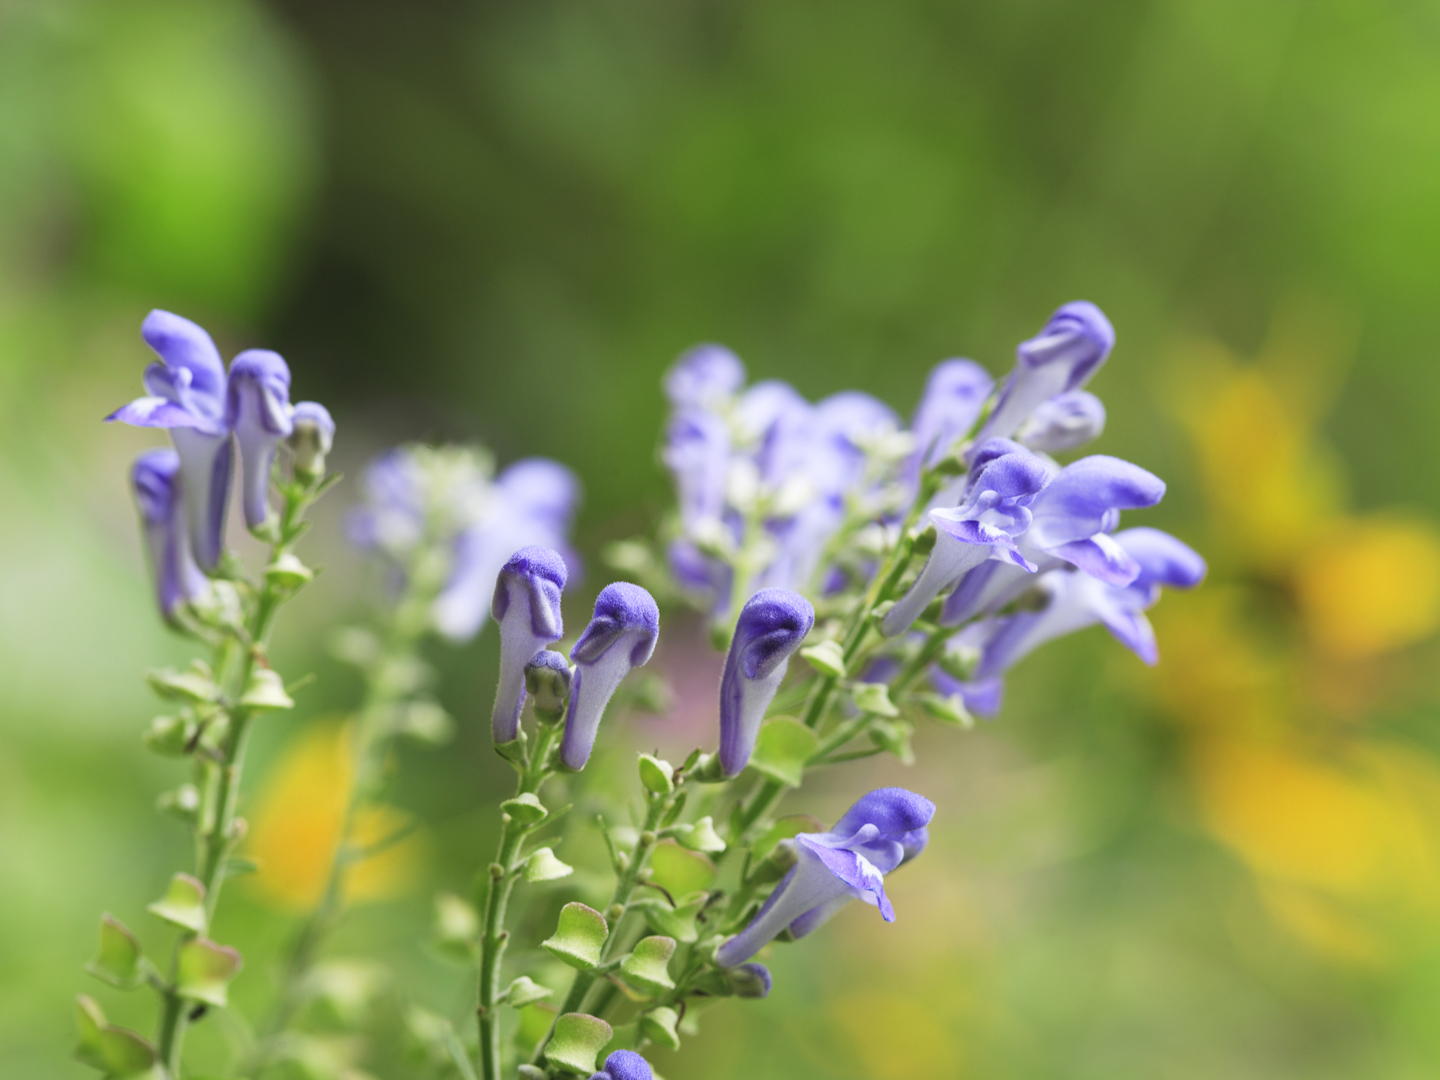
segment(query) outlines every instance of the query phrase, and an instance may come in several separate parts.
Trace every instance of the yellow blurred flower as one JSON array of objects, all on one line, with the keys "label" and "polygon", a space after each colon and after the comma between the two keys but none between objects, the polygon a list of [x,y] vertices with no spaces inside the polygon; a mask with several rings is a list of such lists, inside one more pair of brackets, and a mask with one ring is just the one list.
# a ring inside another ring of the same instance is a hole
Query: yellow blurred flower
[{"label": "yellow blurred flower", "polygon": [[[301,911],[313,907],[323,894],[340,836],[353,781],[352,725],[334,722],[313,725],[296,736],[269,774],[256,802],[247,852],[260,865],[252,883],[259,894],[276,905]],[[423,846],[417,833],[351,865],[346,881],[345,899],[350,902],[381,899],[402,893],[413,883],[422,860]],[[389,806],[362,807],[356,816],[352,845],[362,849],[396,835],[414,824],[410,816]]]}]

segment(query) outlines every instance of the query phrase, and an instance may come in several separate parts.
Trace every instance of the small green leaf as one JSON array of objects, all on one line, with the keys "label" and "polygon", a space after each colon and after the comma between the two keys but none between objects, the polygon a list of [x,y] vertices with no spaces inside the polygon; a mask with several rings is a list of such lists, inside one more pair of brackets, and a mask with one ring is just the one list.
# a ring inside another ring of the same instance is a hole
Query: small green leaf
[{"label": "small green leaf", "polygon": [[847,671],[843,651],[839,643],[833,640],[826,640],[801,649],[800,656],[823,675],[835,678],[845,678]]},{"label": "small green leaf", "polygon": [[679,1017],[674,1009],[665,1006],[661,1006],[641,1014],[639,1018],[639,1028],[642,1035],[657,1045],[670,1050],[679,1050],[680,1040],[676,1030]]},{"label": "small green leaf", "polygon": [[76,996],[76,1013],[77,1045],[74,1051],[74,1057],[83,1063],[102,1070],[107,1068],[101,1051],[101,1033],[107,1025],[106,1017],[98,1003],[88,995],[81,994]]},{"label": "small green leaf", "polygon": [[850,696],[857,709],[864,713],[889,718],[899,717],[899,711],[889,699],[887,687],[881,683],[857,683],[850,687]]},{"label": "small green leaf", "polygon": [[236,949],[219,945],[208,939],[201,937],[185,942],[180,948],[175,992],[184,998],[223,1008],[227,1003],[227,985],[242,968],[242,958]]},{"label": "small green leaf", "polygon": [[352,1029],[358,1026],[388,981],[388,973],[381,965],[361,960],[347,959],[332,959],[316,964],[305,978],[303,989],[309,998],[323,1002],[341,1025]]},{"label": "small green leaf", "polygon": [[962,697],[958,694],[947,696],[929,693],[912,694],[912,699],[940,722],[960,727],[967,730],[972,729],[975,724],[974,718],[965,705]]},{"label": "small green leaf", "polygon": [[754,843],[751,848],[752,861],[764,860],[775,848],[780,841],[791,838],[803,832],[825,832],[825,827],[816,819],[807,815],[789,815],[779,819],[763,834]]},{"label": "small green leaf", "polygon": [[639,773],[642,784],[650,793],[658,795],[667,795],[673,792],[674,788],[673,778],[674,770],[670,763],[648,754],[640,754],[638,760]]},{"label": "small green leaf", "polygon": [[199,934],[204,934],[207,923],[205,905],[206,889],[200,881],[186,873],[175,873],[164,896],[146,907],[151,913],[172,924]]},{"label": "small green leaf", "polygon": [[557,858],[550,847],[542,847],[535,850],[526,860],[524,874],[525,882],[534,883],[559,879],[573,874],[573,868]]},{"label": "small green leaf", "polygon": [[257,872],[259,868],[259,863],[251,858],[240,856],[232,856],[225,861],[224,868],[224,873],[227,878],[243,876]]},{"label": "small green leaf", "polygon": [[651,882],[667,890],[671,896],[680,896],[706,889],[714,879],[716,871],[715,865],[705,854],[690,851],[671,840],[661,840],[651,849],[649,864]]},{"label": "small green leaf", "polygon": [[683,898],[674,909],[665,899],[658,897],[647,897],[632,903],[645,917],[651,929],[660,934],[673,938],[682,943],[691,944],[698,940],[696,917],[703,908],[708,894],[702,891]]},{"label": "small green leaf", "polygon": [[102,980],[122,989],[129,989],[139,984],[143,977],[141,965],[141,947],[132,932],[120,921],[105,913],[102,917],[99,933],[99,943],[96,955],[86,966],[87,972]]},{"label": "small green leaf", "polygon": [[308,582],[314,577],[314,573],[308,568],[292,553],[284,553],[264,570],[267,582],[286,589],[296,589]]},{"label": "small green leaf", "polygon": [[509,815],[513,822],[523,827],[533,826],[544,820],[548,812],[535,794],[527,792],[501,803],[502,812]]},{"label": "small green leaf", "polygon": [[718,783],[726,781],[718,756],[706,753],[702,753],[698,758],[689,773],[692,778],[702,783]]},{"label": "small green leaf", "polygon": [[668,963],[677,946],[676,940],[666,936],[651,936],[643,939],[637,943],[631,953],[621,962],[620,971],[628,984],[653,996],[657,996],[674,988],[675,984],[668,971]]},{"label": "small green leaf", "polygon": [[873,744],[897,757],[906,765],[914,764],[914,756],[910,741],[914,726],[906,720],[877,720],[870,723],[869,736]]},{"label": "small green leaf", "polygon": [[581,903],[573,902],[562,907],[555,933],[542,943],[542,947],[571,967],[586,971],[593,970],[600,962],[601,950],[609,934],[608,924],[599,912]]},{"label": "small green leaf", "polygon": [[479,917],[476,909],[467,901],[454,893],[442,892],[435,897],[435,917],[433,927],[434,941],[438,950],[448,958],[464,963],[474,961],[480,928]]},{"label": "small green leaf", "polygon": [[101,1071],[111,1078],[134,1078],[144,1076],[153,1080],[163,1080],[155,1051],[149,1042],[135,1032],[108,1023],[98,1004],[86,995],[79,995],[76,1000],[77,1044],[74,1055],[79,1061]]},{"label": "small green leaf", "polygon": [[528,976],[520,976],[513,981],[500,998],[503,1003],[518,1009],[530,1004],[547,999],[553,995],[553,990],[535,983]]},{"label": "small green leaf", "polygon": [[802,781],[805,764],[816,751],[818,740],[815,732],[796,720],[785,717],[778,717],[769,721],[762,727],[750,764],[756,771],[787,786],[798,787]]},{"label": "small green leaf", "polygon": [[428,699],[420,699],[411,702],[404,707],[396,728],[397,734],[403,735],[430,746],[440,746],[451,742],[455,729],[455,720],[437,703]]},{"label": "small green leaf", "polygon": [[286,692],[280,675],[270,668],[256,667],[252,671],[239,703],[246,708],[253,710],[283,710],[293,708],[294,702]]},{"label": "small green leaf", "polygon": [[691,850],[709,853],[717,853],[725,851],[726,845],[714,828],[712,817],[707,815],[693,824],[674,826],[675,837],[681,845]]},{"label": "small green leaf", "polygon": [[181,716],[160,716],[153,719],[150,726],[142,736],[142,740],[147,749],[161,756],[168,757],[180,757],[184,756],[196,731],[196,723]]},{"label": "small green leaf", "polygon": [[219,690],[208,667],[197,660],[187,669],[179,672],[169,668],[148,673],[147,679],[154,691],[163,698],[198,703],[215,702],[219,697]]},{"label": "small green leaf", "polygon": [[578,1013],[568,1013],[558,1017],[553,1035],[545,1050],[545,1058],[552,1066],[583,1075],[593,1072],[597,1055],[611,1040],[613,1031],[610,1025],[597,1017]]},{"label": "small green leaf", "polygon": [[525,768],[525,749],[527,741],[526,733],[523,728],[518,731],[516,738],[506,743],[496,743],[493,747],[496,753],[508,762],[519,771]]}]

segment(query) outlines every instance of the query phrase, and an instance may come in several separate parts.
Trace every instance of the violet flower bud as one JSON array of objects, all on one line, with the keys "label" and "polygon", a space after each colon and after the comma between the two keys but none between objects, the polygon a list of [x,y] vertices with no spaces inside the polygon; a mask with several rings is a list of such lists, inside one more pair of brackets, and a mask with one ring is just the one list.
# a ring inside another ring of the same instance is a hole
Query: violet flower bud
[{"label": "violet flower bud", "polygon": [[293,466],[296,477],[308,483],[313,483],[324,476],[326,469],[326,457],[331,452],[336,426],[328,410],[320,403],[305,401],[294,405],[292,417],[293,427],[289,442],[293,455]]},{"label": "violet flower bud", "polygon": [[253,349],[241,353],[232,361],[227,389],[225,425],[234,432],[239,446],[242,469],[242,506],[247,526],[253,530],[265,524],[269,516],[268,493],[273,459],[280,443],[293,432],[289,394],[291,375],[284,359],[273,351]]},{"label": "violet flower bud", "polygon": [[746,376],[744,365],[730,349],[716,344],[700,344],[683,353],[664,377],[663,384],[666,395],[675,408],[691,408],[712,409],[737,392],[744,384]]},{"label": "violet flower bud", "polygon": [[758,590],[742,608],[727,655],[720,687],[720,738],[719,757],[724,777],[735,777],[746,767],[754,748],[763,718],[785,675],[789,660],[813,627],[815,615],[812,604],[798,593],[776,588]]},{"label": "violet flower bud", "polygon": [[545,546],[522,547],[504,564],[497,578],[490,612],[499,628],[501,642],[498,686],[492,716],[492,738],[498,744],[508,743],[518,737],[526,687],[526,668],[547,645],[563,636],[561,596],[567,577],[566,563],[558,553]]},{"label": "violet flower bud", "polygon": [[982,366],[970,359],[951,359],[942,362],[931,371],[911,425],[916,444],[916,451],[907,465],[907,474],[913,483],[922,467],[933,466],[954,449],[955,443],[969,432],[993,389],[994,380]]},{"label": "violet flower bud", "polygon": [[1097,438],[1103,433],[1107,413],[1101,400],[1084,390],[1075,390],[1057,395],[1038,406],[1017,432],[1015,439],[1029,449],[1046,454],[1060,453],[1076,448]]},{"label": "violet flower bud", "polygon": [[964,502],[956,508],[930,511],[929,516],[937,531],[935,546],[917,580],[881,621],[882,634],[892,637],[904,632],[939,594],[959,581],[969,570],[992,558],[1009,560],[1031,573],[1036,569],[1018,550],[1014,540],[1031,526],[1030,504],[1049,479],[1049,471],[1042,460],[1013,444],[1003,442],[1004,452],[991,457],[992,446],[981,446],[978,471],[974,472]]},{"label": "violet flower bud", "polygon": [[900,788],[882,788],[861,798],[828,833],[802,833],[793,838],[798,861],[775,888],[746,929],[722,944],[716,954],[716,963],[729,968],[744,962],[786,928],[802,937],[851,898],[877,906],[886,922],[894,922],[895,914],[884,888],[884,876],[905,861],[907,842],[916,853],[925,843],[921,835],[932,819],[936,808],[928,799]]},{"label": "violet flower bud", "polygon": [[1097,306],[1085,301],[1075,301],[1057,309],[1038,336],[1020,344],[1017,349],[1017,363],[978,439],[1012,436],[1042,403],[1059,394],[1082,387],[1104,363],[1114,345],[1115,337],[1112,326]]},{"label": "violet flower bud", "polygon": [[565,766],[576,771],[584,767],[590,755],[604,710],[624,676],[634,667],[643,666],[652,655],[658,638],[659,609],[649,591],[628,582],[615,582],[603,589],[596,601],[592,620],[571,650],[570,658],[575,664],[565,729],[559,756]]},{"label": "violet flower bud", "polygon": [[568,662],[561,653],[551,650],[542,650],[525,666],[525,687],[537,716],[552,723],[562,718],[571,683],[571,670]]},{"label": "violet flower bud", "polygon": [[647,1061],[638,1053],[628,1050],[618,1050],[611,1053],[606,1059],[602,1070],[592,1075],[589,1080],[653,1080],[653,1072]]},{"label": "violet flower bud", "polygon": [[149,364],[143,376],[147,394],[115,411],[105,420],[168,429],[180,459],[180,479],[186,493],[184,500],[191,548],[199,567],[209,570],[218,563],[222,549],[232,470],[232,446],[225,414],[227,380],[223,362],[210,336],[198,324],[159,309],[150,312],[142,325],[142,337],[163,362]]},{"label": "violet flower bud", "polygon": [[181,486],[179,482],[180,461],[177,452],[169,449],[155,449],[141,454],[132,466],[131,481],[142,524],[143,533],[160,612],[167,622],[174,622],[177,610],[185,603],[201,598],[209,591],[209,581],[195,563],[190,551]]}]

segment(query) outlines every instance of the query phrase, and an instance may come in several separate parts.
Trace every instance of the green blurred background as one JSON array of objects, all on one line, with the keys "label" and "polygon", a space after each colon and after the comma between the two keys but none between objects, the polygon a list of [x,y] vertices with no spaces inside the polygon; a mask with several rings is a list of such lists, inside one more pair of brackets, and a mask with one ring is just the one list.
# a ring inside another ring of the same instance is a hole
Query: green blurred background
[{"label": "green blurred background", "polygon": [[[680,348],[707,338],[734,346],[756,377],[784,377],[811,397],[859,386],[908,414],[931,364],[958,353],[1006,371],[1015,345],[1067,299],[1096,300],[1118,328],[1115,356],[1093,385],[1111,410],[1101,449],[1164,475],[1172,493],[1148,518],[1204,550],[1214,571],[1200,594],[1167,599],[1157,617],[1165,661],[1151,674],[1096,630],[1045,651],[1016,672],[1001,720],[971,734],[922,729],[919,766],[855,767],[804,793],[804,809],[826,818],[878,781],[916,786],[940,803],[932,852],[894,883],[895,926],[853,909],[804,944],[777,948],[771,1000],[722,1005],[663,1072],[676,1077],[1419,1078],[1440,1073],[1440,650],[1440,539],[1440,5],[1392,0],[923,3],[275,0],[0,0],[0,1071],[29,1078],[90,1076],[69,1058],[71,1004],[102,908],[142,928],[144,904],[187,855],[180,829],[156,819],[153,795],[181,777],[139,746],[152,707],[140,672],[188,654],[154,619],[123,477],[148,434],[97,422],[139,390],[144,312],[162,306],[207,325],[225,352],[272,346],[290,359],[297,397],[324,400],[337,416],[342,469],[400,438],[482,439],[504,460],[541,452],[575,466],[587,488],[578,538],[598,588],[602,543],[646,529],[669,490],[655,459],[660,374]],[[463,1011],[468,978],[417,948],[436,887],[464,889],[491,845],[484,805],[504,779],[476,734],[490,695],[491,636],[461,651],[436,651],[462,732],[456,753],[407,756],[398,801],[430,822],[429,859],[399,897],[357,909],[340,944],[379,952],[395,967],[396,996]],[[295,735],[354,703],[355,683],[317,646],[322,621],[363,608],[364,578],[339,537],[340,489],[308,551],[330,571],[295,607],[275,647],[284,670],[319,674],[297,712],[259,740],[252,792]],[[260,1002],[291,916],[238,887],[217,936],[247,945],[241,1004]],[[196,1030],[196,1061],[218,1061],[225,1020]],[[678,748],[695,734],[647,721],[633,737]],[[148,1002],[110,995],[112,1016],[148,1029]],[[367,1068],[383,1077],[406,1075],[381,1046]],[[701,652],[679,644],[671,671]]]}]

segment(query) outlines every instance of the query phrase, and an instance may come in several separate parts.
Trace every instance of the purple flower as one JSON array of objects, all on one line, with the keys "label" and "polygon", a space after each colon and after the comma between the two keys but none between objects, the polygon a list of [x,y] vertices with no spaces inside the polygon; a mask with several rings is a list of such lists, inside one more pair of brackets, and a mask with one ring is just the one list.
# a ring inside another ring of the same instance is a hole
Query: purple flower
[{"label": "purple flower", "polygon": [[704,522],[719,520],[724,509],[726,480],[731,458],[731,441],[729,428],[724,419],[715,413],[693,408],[676,412],[667,425],[667,442],[661,458],[675,478],[682,526],[689,531]]},{"label": "purple flower", "polygon": [[210,583],[194,562],[190,551],[182,491],[178,478],[181,466],[178,454],[171,449],[154,449],[141,454],[132,466],[131,481],[142,524],[143,533],[160,611],[167,621],[174,622],[178,607],[207,595]]},{"label": "purple flower", "polygon": [[1017,431],[1041,404],[1057,395],[1083,386],[1103,364],[1113,347],[1115,338],[1113,328],[1099,308],[1087,301],[1076,301],[1058,308],[1039,335],[1017,346],[1017,365],[1009,377],[991,414],[978,438],[1008,437]]},{"label": "purple flower", "polygon": [[618,1050],[613,1052],[606,1058],[602,1071],[592,1074],[589,1080],[653,1080],[653,1072],[647,1061],[638,1053],[628,1050]]},{"label": "purple flower", "polygon": [[744,365],[735,354],[725,347],[714,344],[701,344],[683,353],[664,377],[664,387],[667,397],[677,409],[691,408],[712,409],[734,394],[743,386],[746,375]]},{"label": "purple flower", "polygon": [[937,531],[935,547],[917,580],[881,621],[882,634],[892,637],[906,631],[938,594],[956,583],[968,571],[990,558],[1007,559],[1033,573],[1034,567],[1018,552],[1014,540],[1032,525],[1029,505],[1050,477],[1044,461],[1011,443],[1003,447],[981,446],[963,504],[953,509],[930,511],[929,516]]},{"label": "purple flower", "polygon": [[561,762],[572,770],[580,770],[588,761],[605,707],[626,674],[634,667],[643,666],[653,653],[658,636],[659,610],[650,592],[634,584],[619,581],[604,588],[596,600],[592,620],[570,651],[570,659],[576,664],[560,755]]},{"label": "purple flower", "polygon": [[842,391],[822,400],[814,408],[813,440],[804,466],[821,494],[836,495],[852,491],[863,478],[865,463],[865,444],[871,440],[899,428],[898,418],[890,407],[871,395],[857,391]]},{"label": "purple flower", "polygon": [[743,607],[729,649],[720,685],[720,739],[719,756],[724,776],[737,776],[745,767],[754,748],[761,722],[785,675],[789,659],[813,627],[815,614],[811,603],[798,593],[781,589],[763,589],[754,594]]},{"label": "purple flower", "polygon": [[1057,395],[1039,405],[1015,435],[1018,442],[1034,451],[1051,454],[1065,452],[1098,438],[1103,432],[1106,420],[1105,407],[1099,399],[1085,390],[1075,390]]},{"label": "purple flower", "polygon": [[982,624],[984,642],[975,678],[985,680],[998,676],[1043,643],[1098,623],[1149,665],[1159,661],[1153,629],[1143,613],[1159,599],[1162,587],[1189,589],[1199,584],[1207,571],[1203,558],[1176,538],[1153,528],[1136,528],[1117,533],[1113,539],[1139,567],[1137,575],[1127,586],[1110,585],[1087,573],[1059,569],[1041,575],[1034,585],[1042,593],[1043,605]]},{"label": "purple flower", "polygon": [[921,468],[933,466],[953,450],[957,441],[969,433],[993,389],[994,380],[982,366],[970,359],[950,359],[938,364],[929,375],[924,393],[914,415],[911,428],[916,441],[916,450],[905,469],[912,484],[917,478]]},{"label": "purple flower", "polygon": [[147,394],[115,411],[105,419],[139,426],[169,429],[180,460],[180,479],[186,493],[185,501],[191,548],[200,567],[209,570],[218,563],[223,547],[224,526],[230,488],[232,457],[230,431],[225,421],[226,375],[221,357],[208,333],[191,321],[162,310],[153,310],[142,324],[142,336],[162,362],[148,365],[143,379]]},{"label": "purple flower", "polygon": [[501,641],[498,686],[492,717],[492,738],[498,744],[508,743],[518,737],[525,694],[525,669],[545,647],[563,636],[561,596],[567,577],[565,562],[558,553],[548,547],[530,546],[519,550],[505,563],[498,576],[490,611],[499,628]]},{"label": "purple flower", "polygon": [[773,980],[771,974],[766,966],[757,962],[746,962],[728,970],[730,985],[738,997],[749,999],[764,999],[768,996],[773,986]]},{"label": "purple flower", "polygon": [[291,377],[287,364],[279,354],[266,350],[248,350],[235,357],[230,369],[224,418],[225,426],[234,432],[239,446],[243,474],[242,505],[247,525],[251,530],[262,526],[269,516],[268,493],[272,465],[279,443],[292,433],[293,423],[289,394]]},{"label": "purple flower", "polygon": [[313,480],[325,472],[325,459],[332,449],[336,426],[328,410],[317,402],[303,401],[295,404],[292,416],[292,433],[290,442],[294,453],[294,470],[302,478]]},{"label": "purple flower", "polygon": [[798,860],[773,891],[750,924],[742,932],[720,945],[715,962],[729,968],[748,959],[787,927],[798,934],[809,931],[846,900],[857,898],[878,907],[885,921],[894,921],[895,914],[883,887],[884,876],[905,861],[907,842],[916,854],[923,846],[927,827],[936,809],[928,799],[900,788],[882,788],[863,796],[828,833],[800,833],[793,840]]},{"label": "purple flower", "polygon": [[[1122,511],[1156,506],[1165,493],[1165,483],[1141,467],[1106,455],[1092,455],[1060,469],[1031,504],[1032,525],[1018,540],[1018,552],[1042,571],[1056,569],[1068,563],[1111,585],[1126,586],[1140,571],[1139,565],[1111,535]],[[996,610],[1011,602],[1029,587],[1028,574],[997,563],[981,565],[969,571],[948,599],[941,617],[942,625],[958,625],[980,613]]]}]

